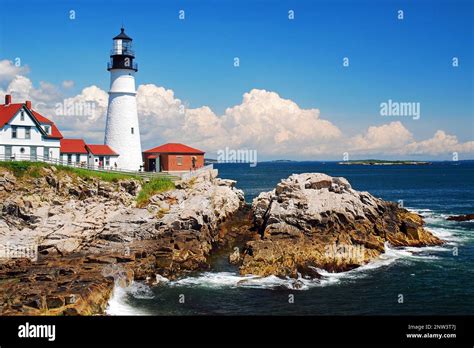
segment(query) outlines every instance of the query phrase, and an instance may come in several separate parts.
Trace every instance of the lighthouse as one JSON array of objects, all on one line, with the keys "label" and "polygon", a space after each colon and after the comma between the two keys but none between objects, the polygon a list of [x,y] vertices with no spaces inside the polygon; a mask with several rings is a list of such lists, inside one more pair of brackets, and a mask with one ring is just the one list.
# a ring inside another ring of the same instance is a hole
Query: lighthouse
[{"label": "lighthouse", "polygon": [[110,147],[119,154],[117,162],[117,168],[138,171],[142,165],[142,157],[139,125],[137,111],[135,80],[134,76],[137,71],[137,65],[134,61],[135,55],[132,49],[132,38],[126,34],[124,28],[121,28],[120,34],[113,38],[113,44],[107,69],[110,73],[110,86],[104,143]]}]

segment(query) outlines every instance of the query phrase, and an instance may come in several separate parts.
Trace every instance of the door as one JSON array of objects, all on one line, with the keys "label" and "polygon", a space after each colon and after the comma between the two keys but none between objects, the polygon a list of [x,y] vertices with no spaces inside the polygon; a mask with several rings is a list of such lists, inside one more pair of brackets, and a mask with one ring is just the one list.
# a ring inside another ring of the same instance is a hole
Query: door
[{"label": "door", "polygon": [[33,146],[30,149],[30,160],[36,161],[37,157],[37,148]]},{"label": "door", "polygon": [[103,167],[104,165],[104,156],[99,156],[99,167]]},{"label": "door", "polygon": [[157,171],[156,170],[156,159],[149,159],[148,167],[148,171],[153,172]]},{"label": "door", "polygon": [[12,155],[12,146],[5,146],[5,160],[7,160],[11,159]]}]

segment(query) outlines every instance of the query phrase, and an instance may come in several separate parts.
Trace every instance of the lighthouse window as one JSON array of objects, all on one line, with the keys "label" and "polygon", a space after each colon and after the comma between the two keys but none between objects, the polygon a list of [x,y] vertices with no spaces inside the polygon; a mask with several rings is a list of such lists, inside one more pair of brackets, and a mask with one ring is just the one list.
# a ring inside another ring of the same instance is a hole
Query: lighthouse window
[{"label": "lighthouse window", "polygon": [[134,128],[132,126],[131,130],[131,134],[134,134]]}]

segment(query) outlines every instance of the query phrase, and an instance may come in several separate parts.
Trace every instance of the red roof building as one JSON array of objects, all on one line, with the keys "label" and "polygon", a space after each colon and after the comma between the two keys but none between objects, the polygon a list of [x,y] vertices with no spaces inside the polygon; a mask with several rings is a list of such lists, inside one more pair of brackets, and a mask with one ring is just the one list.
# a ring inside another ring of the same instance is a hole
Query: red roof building
[{"label": "red roof building", "polygon": [[51,127],[51,132],[49,136],[49,138],[51,138],[62,139],[63,137],[61,133],[54,123],[48,119],[37,112],[31,109],[31,111],[34,116],[40,124],[45,125],[50,125]]},{"label": "red roof building", "polygon": [[204,156],[205,152],[180,143],[169,143],[144,151],[143,155],[145,167],[145,171],[156,171],[177,172],[193,170],[204,166]]},{"label": "red roof building", "polygon": [[0,158],[22,160],[42,160],[84,167],[111,169],[117,169],[117,161],[119,154],[106,145],[87,145],[83,139],[64,139],[54,122],[32,109],[30,100],[23,103],[12,103],[11,95],[5,95],[5,104],[0,104],[0,151]]},{"label": "red roof building", "polygon": [[117,153],[107,145],[86,145],[86,148],[89,154],[89,162],[88,160],[89,166],[110,169],[117,169],[117,162],[119,154]]},{"label": "red roof building", "polygon": [[[5,104],[0,104],[0,129],[10,122],[17,113],[24,107],[30,114],[35,122],[44,127],[40,127],[45,133],[43,137],[53,139],[59,139],[63,138],[61,133],[54,123],[47,118],[32,109],[31,102],[27,101],[24,103],[19,103],[11,104],[11,95],[6,95]],[[51,126],[49,128],[43,126]]]},{"label": "red roof building", "polygon": [[116,152],[111,149],[108,145],[86,145],[87,150],[92,154],[96,156],[120,156]]},{"label": "red roof building", "polygon": [[61,161],[70,164],[74,163],[74,164],[82,166],[89,166],[90,168],[94,168],[117,169],[116,163],[119,155],[107,145],[89,145],[85,143],[83,139],[61,139]]},{"label": "red roof building", "polygon": [[88,154],[88,152],[86,148],[86,145],[83,139],[64,139],[64,138],[60,140],[61,152],[63,154]]},{"label": "red roof building", "polygon": [[23,103],[12,103],[12,96],[7,94],[5,97],[5,103],[0,105],[0,159],[3,158],[11,160],[60,160],[60,141],[63,137],[60,131],[53,122],[33,109],[30,100]]}]

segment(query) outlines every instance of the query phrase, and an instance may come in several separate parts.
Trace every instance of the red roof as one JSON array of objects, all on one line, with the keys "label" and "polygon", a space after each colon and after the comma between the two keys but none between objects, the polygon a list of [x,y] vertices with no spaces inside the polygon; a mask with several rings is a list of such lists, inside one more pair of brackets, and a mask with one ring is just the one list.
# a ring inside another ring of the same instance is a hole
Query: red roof
[{"label": "red roof", "polygon": [[203,154],[206,153],[202,151],[188,146],[183,144],[177,143],[168,143],[145,151],[143,152],[148,153],[174,153],[195,154]]},{"label": "red roof", "polygon": [[31,109],[30,111],[32,112],[37,121],[41,124],[46,124],[51,125],[54,123],[37,112]]},{"label": "red roof", "polygon": [[113,151],[108,145],[86,145],[87,150],[94,155],[101,155],[118,156],[118,154]]},{"label": "red roof", "polygon": [[49,138],[53,138],[62,139],[63,137],[59,130],[54,123],[48,119],[32,109],[30,110],[36,119],[40,124],[44,124],[52,126],[51,127],[51,134],[47,137]]},{"label": "red roof", "polygon": [[0,104],[0,127],[2,127],[9,122],[14,115],[18,112],[23,105],[24,104],[12,104],[6,105],[2,104],[1,106]]},{"label": "red roof", "polygon": [[60,142],[60,152],[63,153],[88,154],[85,143],[84,140],[80,139],[61,139]]},{"label": "red roof", "polygon": [[[14,104],[10,104],[8,105],[0,104],[0,129],[7,124],[20,109],[21,109],[24,105],[26,109],[26,105],[21,103]],[[61,133],[54,123],[34,110],[30,109],[31,113],[38,123],[42,124],[46,124],[51,126],[51,133],[45,138],[52,138],[59,139],[63,138]]]}]

